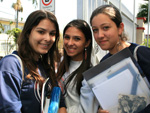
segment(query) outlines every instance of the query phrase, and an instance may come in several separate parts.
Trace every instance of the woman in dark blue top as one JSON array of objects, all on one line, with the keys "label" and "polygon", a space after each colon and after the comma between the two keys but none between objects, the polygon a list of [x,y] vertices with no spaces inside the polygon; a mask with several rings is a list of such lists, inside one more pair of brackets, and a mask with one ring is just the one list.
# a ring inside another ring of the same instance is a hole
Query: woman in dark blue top
[{"label": "woman in dark blue top", "polygon": [[[50,96],[50,93],[53,87],[57,86],[57,83],[55,77],[54,56],[54,52],[57,52],[58,46],[57,48],[57,44],[59,39],[59,28],[56,17],[50,12],[42,10],[38,10],[33,12],[28,16],[23,29],[18,41],[18,49],[17,53],[15,50],[14,54],[16,54],[20,57],[23,64],[24,70],[24,74],[22,74],[21,65],[18,59],[13,55],[8,55],[3,58],[0,62],[0,113],[41,113],[41,93],[43,84],[46,79],[49,78],[49,91],[46,97]],[[59,111],[60,113],[64,113],[66,112],[65,108],[65,104],[63,98],[61,98],[60,103],[60,107]],[[21,77],[24,76],[23,78]]]},{"label": "woman in dark blue top", "polygon": [[[137,45],[137,44],[125,42],[127,41],[127,38],[124,33],[124,24],[123,24],[120,12],[115,6],[109,5],[102,5],[93,11],[93,12],[90,19],[90,23],[92,27],[94,37],[98,45],[104,50],[108,50],[109,52],[107,55],[102,58],[101,62],[109,57],[114,54],[120,51],[125,48],[129,48],[132,53]],[[149,81],[150,83],[150,48],[142,46],[140,47],[139,47],[137,51],[137,55],[138,63]],[[149,113],[150,111],[150,105],[148,105],[145,109],[140,112],[141,113]],[[99,109],[99,113],[108,113],[108,111]]]}]

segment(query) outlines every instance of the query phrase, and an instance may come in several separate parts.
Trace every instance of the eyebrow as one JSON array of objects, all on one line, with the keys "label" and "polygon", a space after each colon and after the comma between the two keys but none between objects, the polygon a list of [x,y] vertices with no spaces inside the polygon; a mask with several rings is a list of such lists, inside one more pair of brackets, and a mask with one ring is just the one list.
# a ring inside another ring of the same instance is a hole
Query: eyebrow
[{"label": "eyebrow", "polygon": [[[110,23],[104,23],[100,25],[98,26],[109,25],[110,25]],[[98,27],[96,26],[90,26],[93,28],[94,27]]]},{"label": "eyebrow", "polygon": [[[39,30],[38,29],[42,30],[47,31],[46,29],[39,27],[35,29]],[[50,31],[51,32],[56,32],[55,28],[54,30]]]},{"label": "eyebrow", "polygon": [[[71,36],[71,37],[76,38],[81,38],[81,36],[74,35],[76,36]],[[70,37],[70,35],[66,34],[63,36],[69,36]]]},{"label": "eyebrow", "polygon": [[73,38],[81,38],[81,36],[73,36]]},{"label": "eyebrow", "polygon": [[38,29],[46,31],[46,29],[39,27],[35,29],[39,30]]}]

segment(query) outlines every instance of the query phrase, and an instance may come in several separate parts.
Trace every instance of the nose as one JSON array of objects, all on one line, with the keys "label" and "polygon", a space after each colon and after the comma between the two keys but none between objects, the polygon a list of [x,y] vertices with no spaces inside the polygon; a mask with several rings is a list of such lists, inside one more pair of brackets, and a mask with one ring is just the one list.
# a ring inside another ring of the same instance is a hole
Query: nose
[{"label": "nose", "polygon": [[98,36],[99,38],[103,38],[104,36],[104,34],[102,30],[99,30],[98,32]]},{"label": "nose", "polygon": [[55,36],[53,36],[48,33],[47,33],[45,37],[45,39],[47,42],[51,41],[55,41]]},{"label": "nose", "polygon": [[68,40],[68,45],[73,45],[73,40],[71,39]]}]

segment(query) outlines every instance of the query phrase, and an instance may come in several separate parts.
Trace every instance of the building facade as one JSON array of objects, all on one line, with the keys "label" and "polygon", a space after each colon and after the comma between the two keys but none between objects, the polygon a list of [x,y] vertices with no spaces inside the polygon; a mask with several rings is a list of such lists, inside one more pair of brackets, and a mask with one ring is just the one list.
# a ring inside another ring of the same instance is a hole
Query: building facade
[{"label": "building facade", "polygon": [[[89,22],[90,17],[93,10],[97,8],[98,6],[106,4],[111,4],[116,6],[120,11],[122,15],[122,17],[125,27],[125,32],[128,37],[128,41],[131,42],[136,42],[136,33],[137,21],[134,14],[130,14],[132,13],[124,6],[125,5],[121,3],[121,0],[84,0],[80,1],[82,0],[77,0],[77,18],[87,20],[85,21]],[[94,47],[93,51],[92,56],[93,54],[92,60],[94,61],[92,61],[95,66],[98,62],[99,64],[100,59],[108,52],[106,51],[101,50],[94,40],[93,38],[93,49]],[[94,57],[96,58],[93,58]]]},{"label": "building facade", "polygon": [[[0,39],[0,57],[3,57],[8,54],[12,53],[12,51],[16,49],[16,45],[14,41],[14,37],[12,36],[7,35],[6,32],[9,30],[13,30],[11,29],[16,28],[16,22],[13,20],[12,19],[0,18],[0,22],[4,29],[4,30],[5,31],[1,30]],[[20,22],[19,21],[18,26],[19,29],[23,29],[24,23],[25,22]]]}]

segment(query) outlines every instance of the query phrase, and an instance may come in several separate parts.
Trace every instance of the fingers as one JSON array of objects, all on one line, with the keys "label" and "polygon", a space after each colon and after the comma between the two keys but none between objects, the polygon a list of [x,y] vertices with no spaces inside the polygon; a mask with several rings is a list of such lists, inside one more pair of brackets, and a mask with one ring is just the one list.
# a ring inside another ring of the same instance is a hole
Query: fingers
[{"label": "fingers", "polygon": [[105,110],[103,110],[100,108],[99,107],[98,113],[109,113],[109,111]]}]

